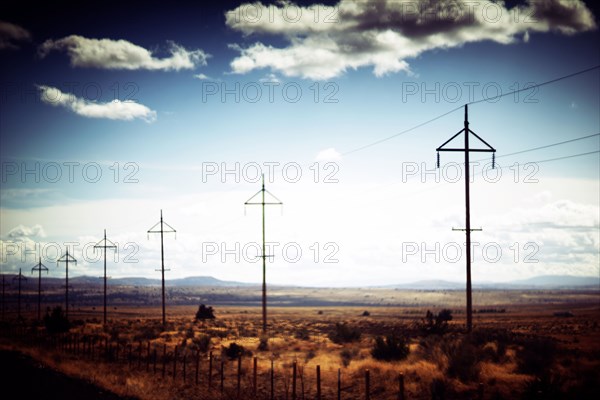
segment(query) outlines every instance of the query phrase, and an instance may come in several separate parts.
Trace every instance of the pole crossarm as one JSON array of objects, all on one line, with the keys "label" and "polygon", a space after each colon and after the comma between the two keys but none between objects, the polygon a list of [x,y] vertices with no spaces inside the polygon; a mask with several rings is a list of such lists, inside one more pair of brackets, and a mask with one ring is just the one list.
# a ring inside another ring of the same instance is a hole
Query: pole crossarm
[{"label": "pole crossarm", "polygon": [[49,270],[48,269],[41,261],[41,256],[39,259],[38,265],[37,263],[32,269],[31,272],[32,273],[36,271],[40,271],[40,272],[44,271],[48,273]]}]

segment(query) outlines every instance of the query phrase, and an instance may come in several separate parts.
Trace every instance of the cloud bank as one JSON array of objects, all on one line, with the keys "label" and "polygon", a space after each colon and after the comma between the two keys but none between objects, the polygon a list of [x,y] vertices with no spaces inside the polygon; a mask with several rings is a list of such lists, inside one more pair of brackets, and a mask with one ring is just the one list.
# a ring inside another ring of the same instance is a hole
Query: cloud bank
[{"label": "cloud bank", "polygon": [[569,35],[596,29],[597,25],[591,12],[581,0],[562,0],[528,1],[524,5],[508,8],[501,2],[458,0],[383,0],[369,1],[341,0],[333,7],[314,5],[303,7],[287,2],[276,5],[265,5],[260,2],[245,3],[226,13],[226,25],[246,35],[269,35],[281,37],[289,43],[284,47],[277,47],[258,41],[245,48],[235,44],[229,46],[240,53],[230,64],[232,72],[243,74],[258,69],[267,68],[286,76],[322,80],[339,76],[348,70],[371,66],[375,75],[379,77],[400,71],[411,72],[407,61],[429,50],[458,47],[468,43],[488,40],[503,44],[529,40],[529,32],[554,32]]}]

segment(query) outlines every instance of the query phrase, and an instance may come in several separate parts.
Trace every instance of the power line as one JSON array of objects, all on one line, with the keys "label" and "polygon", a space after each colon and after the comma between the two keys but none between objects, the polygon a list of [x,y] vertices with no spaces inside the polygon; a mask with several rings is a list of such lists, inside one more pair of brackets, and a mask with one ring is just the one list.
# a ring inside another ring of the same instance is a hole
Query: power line
[{"label": "power line", "polygon": [[[518,151],[516,152],[501,155],[495,157],[495,159],[524,153],[539,150],[570,143],[586,139],[600,135],[600,132],[595,134],[589,135],[560,142],[555,143],[537,147]],[[485,161],[485,159],[482,159],[471,162],[474,163],[482,161]]]},{"label": "power line", "polygon": [[403,135],[437,120],[459,110],[464,109],[462,105],[458,107],[445,113],[430,119],[398,133],[381,139],[371,143],[352,150],[346,152],[341,154],[343,156],[357,152],[376,145],[394,138]]},{"label": "power line", "polygon": [[[374,146],[410,132],[444,117],[461,109],[463,109],[463,104],[445,113],[439,115],[428,120],[413,126],[400,132],[354,149],[347,151],[340,155],[345,156]],[[539,87],[552,84],[564,80],[589,72],[596,69],[600,68],[600,64],[596,66],[579,71],[534,85],[529,86],[510,92],[499,95],[494,97],[482,99],[468,103],[468,105],[478,104],[484,101],[489,101],[498,98],[516,94],[517,93]]]},{"label": "power line", "polygon": [[548,162],[557,161],[572,158],[584,156],[594,154],[600,153],[600,149],[595,151],[589,152],[572,155],[566,156],[550,159],[536,161],[532,162],[538,164]]},{"label": "power line", "polygon": [[484,98],[479,100],[468,103],[470,105],[477,104],[485,101],[489,101],[497,99],[522,92],[561,81],[592,71],[592,70],[600,68],[600,65],[596,65],[596,66],[589,68],[567,75],[557,78],[538,84],[527,86],[523,88],[510,92],[501,94],[493,97],[488,98]]}]

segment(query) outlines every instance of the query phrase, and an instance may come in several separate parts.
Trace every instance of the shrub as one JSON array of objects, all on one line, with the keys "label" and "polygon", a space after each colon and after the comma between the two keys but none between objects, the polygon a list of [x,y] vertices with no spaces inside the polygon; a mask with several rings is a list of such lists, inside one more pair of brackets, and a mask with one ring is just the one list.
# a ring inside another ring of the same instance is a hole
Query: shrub
[{"label": "shrub", "polygon": [[361,334],[359,330],[355,328],[351,327],[344,323],[336,323],[335,328],[328,336],[332,342],[339,344],[354,342],[360,340]]},{"label": "shrub", "polygon": [[461,338],[454,341],[448,341],[442,348],[448,359],[447,375],[453,378],[457,378],[463,382],[470,382],[476,380],[479,375],[479,363],[480,359],[476,346],[472,344],[469,338]]},{"label": "shrub", "polygon": [[433,314],[429,309],[421,323],[421,328],[425,334],[444,334],[447,330],[449,320],[450,322],[453,318],[452,315],[452,311],[448,309],[442,309],[437,315]]},{"label": "shrub", "polygon": [[555,342],[550,339],[541,337],[543,338],[533,338],[525,341],[518,352],[518,368],[519,372],[540,376],[541,375],[548,371],[554,360],[557,349]]},{"label": "shrub", "polygon": [[60,306],[56,306],[58,307],[53,308],[51,312],[48,310],[44,318],[44,324],[48,333],[54,334],[57,333],[61,333],[69,331],[70,327],[69,321]]},{"label": "shrub", "polygon": [[203,304],[201,304],[196,314],[196,320],[198,320],[215,319],[213,307],[208,307]]},{"label": "shrub", "polygon": [[304,327],[302,327],[295,331],[294,335],[296,339],[305,340],[310,340],[310,334],[308,330]]},{"label": "shrub", "polygon": [[340,357],[342,361],[342,363],[344,367],[348,367],[352,360],[354,356],[354,352],[349,349],[343,349],[340,353]]},{"label": "shrub", "polygon": [[223,355],[232,360],[236,359],[244,355],[251,355],[252,353],[248,351],[242,346],[237,344],[238,343],[233,342],[227,347],[223,346],[223,352],[222,350]]},{"label": "shrub", "polygon": [[211,337],[208,335],[203,334],[196,338],[193,338],[192,341],[196,346],[200,352],[206,352],[209,350],[211,342]]},{"label": "shrub", "polygon": [[362,313],[362,316],[366,316],[364,317],[370,316],[370,312],[366,310]]},{"label": "shrub", "polygon": [[388,335],[384,337],[378,335],[375,339],[373,348],[371,351],[371,355],[378,360],[389,361],[405,359],[409,353],[409,348],[408,341],[404,336]]},{"label": "shrub", "polygon": [[269,338],[266,336],[261,336],[259,339],[259,344],[257,348],[258,351],[266,351],[269,349],[268,342]]}]

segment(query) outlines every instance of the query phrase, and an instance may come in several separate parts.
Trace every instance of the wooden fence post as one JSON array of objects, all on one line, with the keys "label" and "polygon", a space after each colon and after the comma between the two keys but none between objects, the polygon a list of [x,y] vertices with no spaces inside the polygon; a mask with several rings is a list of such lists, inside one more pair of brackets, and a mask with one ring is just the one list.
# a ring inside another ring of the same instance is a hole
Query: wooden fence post
[{"label": "wooden fence post", "polygon": [[177,368],[177,356],[178,346],[176,345],[174,350],[173,365],[173,380],[177,379],[176,378]]},{"label": "wooden fence post", "polygon": [[257,390],[257,357],[254,357],[253,360],[253,392],[254,396],[256,396]]},{"label": "wooden fence post", "polygon": [[241,393],[241,385],[242,365],[242,357],[240,354],[238,358],[237,378],[237,396],[239,400]]},{"label": "wooden fence post", "polygon": [[404,379],[404,373],[400,373],[398,377],[399,385],[398,400],[405,400],[405,396]]},{"label": "wooden fence post", "polygon": [[365,398],[366,400],[370,400],[370,372],[367,368],[367,370],[365,370]]},{"label": "wooden fence post", "polygon": [[292,400],[296,400],[296,390],[297,370],[297,363],[295,360],[293,363],[292,369],[293,367],[292,376]]},{"label": "wooden fence post", "polygon": [[197,350],[196,354],[195,367],[195,380],[196,386],[199,382],[199,368],[200,354],[200,350]]},{"label": "wooden fence post", "polygon": [[341,400],[341,370],[342,369],[338,368],[338,372],[337,389],[337,399],[340,400]]},{"label": "wooden fence post", "polygon": [[212,350],[209,354],[209,359],[208,378],[208,386],[210,390],[212,387],[212,377],[213,359],[213,355]]},{"label": "wooden fence post", "polygon": [[317,365],[316,367],[316,371],[317,389],[317,400],[321,400],[321,376],[320,365]]}]

